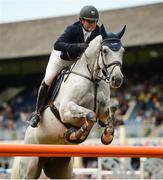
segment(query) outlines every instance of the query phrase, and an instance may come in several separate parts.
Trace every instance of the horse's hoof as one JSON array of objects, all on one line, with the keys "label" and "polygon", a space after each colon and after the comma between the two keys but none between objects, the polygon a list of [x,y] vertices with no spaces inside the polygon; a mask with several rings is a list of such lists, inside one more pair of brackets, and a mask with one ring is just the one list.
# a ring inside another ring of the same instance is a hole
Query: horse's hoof
[{"label": "horse's hoof", "polygon": [[71,133],[75,133],[77,130],[73,127],[69,128],[64,134],[64,137],[68,142],[73,143],[78,143],[78,141],[77,140],[73,140],[69,137],[73,134]]},{"label": "horse's hoof", "polygon": [[[101,137],[101,141],[104,145],[108,145],[113,141],[114,135],[114,128],[111,128],[111,129],[107,127],[108,128],[105,128],[104,132]],[[104,134],[105,136],[109,135],[109,139],[111,140],[108,141],[104,140],[104,136],[103,138]]]},{"label": "horse's hoof", "polygon": [[[84,142],[82,141],[86,141],[84,140],[88,137],[87,136],[83,139],[80,139],[78,135],[79,134],[76,134],[78,130],[76,130],[76,129],[72,127],[68,129],[64,134],[65,139],[69,142],[71,143],[78,144]],[[75,133],[75,138],[77,139],[72,139],[69,137],[73,134],[71,133]]]},{"label": "horse's hoof", "polygon": [[68,129],[64,134],[64,138],[68,139],[69,140],[71,134],[77,131],[74,127],[72,127]]},{"label": "horse's hoof", "polygon": [[73,140],[69,137],[73,134],[71,133],[75,133],[77,130],[73,127],[69,128],[64,134],[64,138],[68,141],[72,143],[75,141]]}]

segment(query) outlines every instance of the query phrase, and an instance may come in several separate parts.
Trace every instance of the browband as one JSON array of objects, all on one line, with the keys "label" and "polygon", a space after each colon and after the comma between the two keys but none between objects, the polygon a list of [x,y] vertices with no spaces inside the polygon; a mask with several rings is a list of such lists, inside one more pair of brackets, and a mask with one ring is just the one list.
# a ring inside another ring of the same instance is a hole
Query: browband
[{"label": "browband", "polygon": [[120,39],[116,38],[106,38],[108,39],[104,39],[101,44],[107,46],[108,47],[113,51],[118,51],[122,46]]}]

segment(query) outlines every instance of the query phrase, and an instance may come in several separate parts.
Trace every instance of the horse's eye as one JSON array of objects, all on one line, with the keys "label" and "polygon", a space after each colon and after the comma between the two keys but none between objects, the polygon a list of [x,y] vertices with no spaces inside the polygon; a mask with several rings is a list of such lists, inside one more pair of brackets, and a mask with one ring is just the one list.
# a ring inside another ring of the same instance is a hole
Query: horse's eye
[{"label": "horse's eye", "polygon": [[107,54],[108,52],[105,48],[103,51],[104,54]]}]

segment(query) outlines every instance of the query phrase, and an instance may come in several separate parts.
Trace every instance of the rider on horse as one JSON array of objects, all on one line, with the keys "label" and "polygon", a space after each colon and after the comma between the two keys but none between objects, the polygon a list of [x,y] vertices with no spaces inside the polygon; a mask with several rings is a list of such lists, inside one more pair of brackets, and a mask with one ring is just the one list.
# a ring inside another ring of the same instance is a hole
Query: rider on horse
[{"label": "rider on horse", "polygon": [[45,76],[43,80],[39,89],[38,94],[35,113],[29,121],[29,122],[32,127],[36,127],[40,120],[40,114],[43,110],[48,96],[48,92],[53,81],[62,70],[67,67],[73,64],[75,61],[79,59],[81,55],[85,50],[88,46],[89,42],[95,38],[96,36],[100,35],[100,29],[97,23],[99,19],[99,14],[97,9],[93,6],[88,5],[90,6],[85,6],[81,9],[79,19],[80,20],[67,27],[64,32],[57,40],[54,45],[54,49],[52,50],[48,64],[46,70]]}]

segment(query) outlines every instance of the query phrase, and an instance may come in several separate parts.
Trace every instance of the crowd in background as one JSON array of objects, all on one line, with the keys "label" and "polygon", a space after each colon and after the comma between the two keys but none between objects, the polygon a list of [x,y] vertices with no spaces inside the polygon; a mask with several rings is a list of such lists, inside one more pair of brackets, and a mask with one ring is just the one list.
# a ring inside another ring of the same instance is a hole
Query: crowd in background
[{"label": "crowd in background", "polygon": [[36,102],[37,94],[38,89],[32,88],[25,88],[23,91],[8,101],[7,102],[2,100],[3,99],[1,95],[0,96],[0,140],[12,140],[17,139],[15,140],[22,139],[23,139],[24,134],[27,127],[28,126],[27,121],[30,115],[34,110],[35,102]]},{"label": "crowd in background", "polygon": [[[126,79],[123,86],[120,90],[118,89],[112,92],[114,92],[114,96],[118,98],[119,104],[119,110],[118,114],[122,121],[124,116],[129,108],[129,107],[132,101],[134,103],[134,107],[130,115],[125,123],[126,124],[131,125],[129,126],[139,124],[142,129],[141,137],[142,136],[149,136],[152,132],[155,129],[163,123],[163,77],[161,76],[156,76],[158,75],[153,76],[148,79],[140,77],[136,75],[130,79]],[[163,136],[163,131],[162,133],[160,132],[159,136]],[[131,130],[132,132],[132,128],[128,128]]]}]

